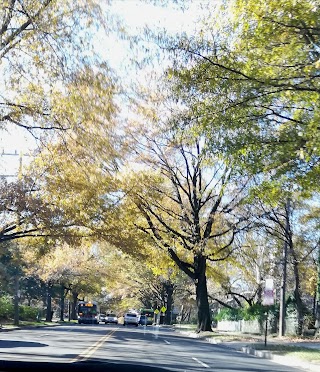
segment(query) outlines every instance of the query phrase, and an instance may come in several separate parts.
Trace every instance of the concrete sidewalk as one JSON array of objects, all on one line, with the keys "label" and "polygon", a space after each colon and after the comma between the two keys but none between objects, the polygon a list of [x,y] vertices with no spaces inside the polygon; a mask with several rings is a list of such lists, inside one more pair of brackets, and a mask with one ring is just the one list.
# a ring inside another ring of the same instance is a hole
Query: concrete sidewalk
[{"label": "concrete sidewalk", "polygon": [[[261,358],[269,359],[279,364],[303,369],[307,371],[320,372],[320,361],[312,361],[310,362],[297,357],[281,355],[278,355],[266,348],[266,349],[259,350],[255,348],[255,344],[264,345],[264,336],[245,334],[245,335],[238,333],[220,333],[215,337],[207,337],[207,335],[196,334],[195,332],[187,332],[176,330],[176,331],[193,338],[198,338],[213,344],[217,344],[226,347]],[[313,350],[318,350],[320,355],[320,339],[295,339],[289,338],[267,337],[267,345],[282,345],[300,347],[309,348]]]}]

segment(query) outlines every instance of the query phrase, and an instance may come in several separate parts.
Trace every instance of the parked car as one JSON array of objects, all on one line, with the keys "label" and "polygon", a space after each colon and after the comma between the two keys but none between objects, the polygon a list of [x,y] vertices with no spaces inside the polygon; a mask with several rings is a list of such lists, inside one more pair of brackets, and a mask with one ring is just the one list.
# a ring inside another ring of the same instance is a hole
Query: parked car
[{"label": "parked car", "polygon": [[118,319],[116,315],[117,314],[109,313],[107,314],[106,314],[104,322],[105,322],[105,324],[111,323],[118,324]]},{"label": "parked car", "polygon": [[124,316],[124,321],[123,326],[131,324],[137,326],[139,325],[139,318],[138,314],[134,313],[126,313]]}]

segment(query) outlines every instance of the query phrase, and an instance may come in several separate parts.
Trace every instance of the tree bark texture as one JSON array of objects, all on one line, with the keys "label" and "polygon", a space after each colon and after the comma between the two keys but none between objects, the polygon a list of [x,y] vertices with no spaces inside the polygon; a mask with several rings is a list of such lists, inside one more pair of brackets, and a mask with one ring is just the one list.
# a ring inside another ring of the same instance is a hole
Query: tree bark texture
[{"label": "tree bark texture", "polygon": [[71,315],[71,319],[73,320],[77,320],[77,306],[78,296],[78,292],[72,292],[72,298],[73,298],[72,302]]},{"label": "tree bark texture", "polygon": [[174,285],[170,282],[169,281],[166,285],[166,292],[167,294],[166,309],[167,307],[165,319],[165,324],[169,325],[172,321],[172,313],[173,297]]},{"label": "tree bark texture", "polygon": [[46,306],[47,304],[46,311],[46,321],[51,322],[52,320],[52,285],[53,284],[49,283],[47,285],[47,297]]},{"label": "tree bark texture", "polygon": [[297,335],[302,335],[303,331],[304,315],[304,308],[301,296],[299,268],[298,266],[298,262],[294,250],[292,250],[293,262],[294,275],[295,285],[294,294],[295,302],[295,306],[297,313],[298,326],[297,329]]},{"label": "tree bark texture", "polygon": [[196,288],[196,299],[198,314],[198,319],[197,332],[206,331],[212,331],[211,324],[211,316],[208,298],[207,286],[206,271],[206,258],[202,256],[195,256],[196,270],[196,278],[195,282]]},{"label": "tree bark texture", "polygon": [[19,324],[19,278],[17,274],[14,277],[14,285],[15,289],[14,300],[14,325],[18,326]]},{"label": "tree bark texture", "polygon": [[60,290],[60,321],[64,321],[65,304],[65,289],[64,285],[61,285]]}]

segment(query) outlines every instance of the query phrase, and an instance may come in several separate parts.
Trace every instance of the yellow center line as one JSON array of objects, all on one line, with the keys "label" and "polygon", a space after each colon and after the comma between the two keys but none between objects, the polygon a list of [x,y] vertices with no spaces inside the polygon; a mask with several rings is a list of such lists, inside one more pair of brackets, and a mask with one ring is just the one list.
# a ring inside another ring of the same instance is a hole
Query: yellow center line
[{"label": "yellow center line", "polygon": [[119,327],[118,327],[99,339],[97,342],[88,348],[76,357],[69,362],[72,363],[86,360],[87,359],[101,347],[103,343],[107,340],[117,331]]}]

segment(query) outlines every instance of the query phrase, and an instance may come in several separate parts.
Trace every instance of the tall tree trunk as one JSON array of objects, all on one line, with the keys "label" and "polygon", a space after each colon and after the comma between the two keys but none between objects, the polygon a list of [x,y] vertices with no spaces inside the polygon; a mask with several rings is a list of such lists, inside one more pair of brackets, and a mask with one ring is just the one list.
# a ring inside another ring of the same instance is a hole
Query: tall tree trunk
[{"label": "tall tree trunk", "polygon": [[172,314],[173,296],[174,284],[169,281],[168,281],[166,285],[167,299],[166,308],[167,308],[166,312],[165,323],[166,324],[170,325],[172,321]]},{"label": "tall tree trunk", "polygon": [[60,289],[60,321],[64,321],[65,304],[65,287],[62,283]]},{"label": "tall tree trunk", "polygon": [[318,263],[317,267],[318,273],[317,281],[317,285],[315,297],[316,298],[315,305],[315,319],[316,335],[319,335],[320,331],[320,247],[319,245],[318,252]]},{"label": "tall tree trunk", "polygon": [[77,308],[78,294],[80,293],[72,291],[72,298],[73,298],[72,302],[71,315],[71,319],[76,320],[77,320]]},{"label": "tall tree trunk", "polygon": [[279,336],[281,337],[285,336],[286,328],[286,298],[287,276],[287,265],[288,251],[288,247],[293,248],[292,241],[292,233],[290,227],[290,200],[291,199],[287,198],[285,208],[285,226],[284,235],[283,258],[283,269],[281,283],[280,300],[279,323]]},{"label": "tall tree trunk", "polygon": [[16,274],[15,273],[14,280],[14,286],[15,290],[14,297],[14,325],[19,326],[19,276]]},{"label": "tall tree trunk", "polygon": [[195,283],[196,287],[196,299],[198,314],[198,319],[197,332],[206,331],[212,331],[211,324],[211,315],[209,305],[207,288],[206,269],[206,258],[202,256],[195,256],[194,261],[195,261],[196,275],[196,279]]},{"label": "tall tree trunk", "polygon": [[[263,291],[262,286],[262,281],[260,277],[258,284],[257,295],[257,299],[256,303],[261,305],[262,301],[262,295]],[[260,314],[258,318],[259,327],[259,331],[261,335],[262,333],[263,335],[265,328],[264,316]]]},{"label": "tall tree trunk", "polygon": [[46,305],[46,321],[51,322],[52,320],[52,285],[50,282],[47,284],[47,288]]},{"label": "tall tree trunk", "polygon": [[294,292],[295,302],[295,306],[297,313],[298,323],[297,334],[300,335],[302,334],[303,330],[304,315],[303,304],[301,297],[300,288],[300,277],[299,272],[298,261],[295,253],[293,249],[292,248],[293,264],[294,273],[295,287]]}]

